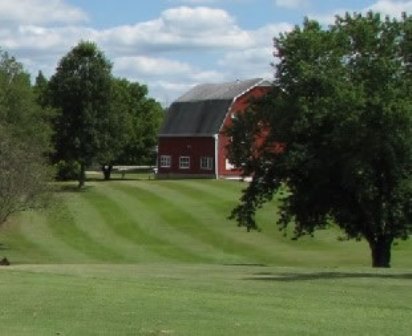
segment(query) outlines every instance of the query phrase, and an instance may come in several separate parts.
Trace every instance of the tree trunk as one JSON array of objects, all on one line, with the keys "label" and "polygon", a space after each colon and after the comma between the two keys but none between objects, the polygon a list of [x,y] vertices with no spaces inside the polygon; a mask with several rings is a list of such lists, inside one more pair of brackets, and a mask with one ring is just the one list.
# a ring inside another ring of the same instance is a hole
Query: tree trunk
[{"label": "tree trunk", "polygon": [[372,257],[372,266],[380,268],[389,268],[391,259],[391,250],[393,239],[394,238],[386,236],[382,235],[384,236],[379,236],[371,241],[369,243],[371,249]]},{"label": "tree trunk", "polygon": [[102,171],[104,176],[104,180],[110,180],[111,176],[111,174],[113,166],[111,165],[103,165],[102,167]]},{"label": "tree trunk", "polygon": [[80,167],[79,179],[78,182],[79,182],[78,187],[79,189],[83,187],[85,184],[86,177],[85,170],[85,164],[81,162]]}]

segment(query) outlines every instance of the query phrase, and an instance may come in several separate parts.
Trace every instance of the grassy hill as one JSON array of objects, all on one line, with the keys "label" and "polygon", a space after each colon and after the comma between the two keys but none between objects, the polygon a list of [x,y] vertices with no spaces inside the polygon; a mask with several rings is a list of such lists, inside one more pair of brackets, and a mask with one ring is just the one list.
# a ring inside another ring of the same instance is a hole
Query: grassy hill
[{"label": "grassy hill", "polygon": [[[369,250],[365,242],[340,242],[336,239],[340,233],[335,229],[319,231],[314,238],[310,237],[295,241],[279,232],[274,224],[276,216],[276,203],[270,204],[259,213],[259,223],[263,231],[249,233],[237,227],[235,221],[229,221],[227,217],[238,199],[244,184],[232,181],[196,180],[174,181],[141,180],[90,182],[86,190],[80,192],[71,184],[60,185],[51,209],[43,212],[25,213],[0,232],[3,251],[14,263],[30,264],[35,263],[150,263],[154,262],[232,264],[259,264],[285,266],[370,266]],[[407,254],[410,249],[410,242],[402,242],[394,249],[393,264],[399,268],[412,265]]]},{"label": "grassy hill", "polygon": [[334,229],[319,231],[315,237],[294,241],[278,232],[275,226],[276,201],[266,207],[258,214],[262,232],[247,232],[226,219],[245,185],[240,182],[203,180],[165,181],[131,179],[107,182],[91,181],[85,191],[77,191],[74,184],[60,184],[51,208],[43,211],[25,213],[14,219],[0,231],[0,254],[8,257],[14,265],[0,269],[0,335],[249,335],[253,333],[259,335],[328,335],[332,333],[339,335],[404,335],[410,331],[412,312],[409,303],[412,298],[411,242],[402,242],[395,246],[393,254],[393,270],[374,270],[370,268],[369,250],[365,242],[337,242],[339,231]]}]

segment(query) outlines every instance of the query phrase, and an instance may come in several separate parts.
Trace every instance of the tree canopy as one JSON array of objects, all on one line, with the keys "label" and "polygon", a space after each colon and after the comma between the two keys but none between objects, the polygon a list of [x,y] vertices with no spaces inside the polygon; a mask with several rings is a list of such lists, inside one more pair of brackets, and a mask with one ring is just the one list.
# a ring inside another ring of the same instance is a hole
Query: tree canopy
[{"label": "tree canopy", "polygon": [[164,116],[164,111],[161,105],[153,99],[148,97],[148,88],[144,85],[123,79],[117,80],[118,98],[124,97],[128,99],[118,99],[118,104],[123,106],[129,116],[129,138],[117,156],[116,162],[122,164],[153,164],[155,160],[154,155],[154,148],[157,143],[157,135],[159,128]]},{"label": "tree canopy", "polygon": [[78,162],[80,166],[79,187],[83,186],[85,179],[85,172],[86,166],[92,163],[98,153],[107,149],[110,145],[110,138],[107,131],[110,127],[110,98],[112,77],[111,72],[111,64],[105,56],[94,43],[82,41],[60,60],[56,72],[51,78],[48,85],[51,105],[59,110],[54,123],[55,131],[56,161]]},{"label": "tree canopy", "polygon": [[110,128],[111,144],[106,151],[99,152],[97,160],[102,167],[106,179],[109,179],[111,170],[114,164],[134,165],[139,164],[153,164],[155,160],[154,155],[154,148],[157,142],[157,134],[163,115],[163,110],[160,104],[153,99],[148,97],[148,90],[146,86],[126,79],[113,78],[112,83],[110,102],[111,109],[110,116]]},{"label": "tree canopy", "polygon": [[297,238],[335,222],[349,238],[366,239],[372,252],[372,265],[376,267],[390,267],[391,247],[395,239],[406,239],[412,230],[412,17],[404,15],[400,20],[385,18],[373,12],[366,15],[356,14],[337,17],[335,23],[326,29],[317,22],[306,19],[303,25],[274,39],[277,60],[273,91],[239,118],[228,133],[234,138],[229,149],[231,160],[244,169],[244,175],[253,175],[253,180],[245,190],[237,207],[233,210],[232,215],[240,225],[252,229],[256,228],[255,215],[257,209],[272,198],[277,191],[283,190],[278,224],[282,230],[293,223]]},{"label": "tree canopy", "polygon": [[4,52],[0,52],[0,225],[6,221],[9,216],[17,212],[43,204],[42,200],[48,189],[47,184],[50,175],[47,163],[47,155],[50,150],[50,140],[51,130],[48,123],[49,114],[39,107],[36,101],[36,97],[31,86],[29,76],[24,70],[21,64]]},{"label": "tree canopy", "polygon": [[36,80],[36,90],[38,94],[38,99],[41,104],[50,105],[58,109],[54,124],[55,132],[54,141],[56,149],[54,159],[63,175],[77,170],[78,166],[80,171],[78,178],[80,187],[85,183],[85,168],[93,164],[99,164],[102,168],[105,178],[109,179],[113,164],[134,164],[148,161],[156,140],[157,129],[163,116],[162,109],[159,103],[147,97],[148,91],[146,86],[123,79],[114,78],[111,73],[111,63],[97,47],[93,42],[81,42],[61,59],[56,72],[46,85],[44,77],[40,72]]}]

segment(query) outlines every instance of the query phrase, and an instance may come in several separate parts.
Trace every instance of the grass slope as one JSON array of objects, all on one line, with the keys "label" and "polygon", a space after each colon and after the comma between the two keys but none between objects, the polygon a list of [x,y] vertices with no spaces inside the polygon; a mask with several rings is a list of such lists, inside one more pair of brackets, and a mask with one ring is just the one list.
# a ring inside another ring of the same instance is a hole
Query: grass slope
[{"label": "grass slope", "polygon": [[393,270],[374,270],[369,267],[369,250],[364,242],[337,242],[337,229],[320,231],[315,237],[294,241],[278,232],[273,223],[276,216],[276,203],[265,206],[258,215],[262,231],[248,233],[226,218],[244,186],[239,182],[187,180],[183,181],[121,180],[107,183],[98,181],[91,182],[85,191],[80,192],[65,184],[57,194],[54,206],[47,211],[24,213],[0,231],[0,254],[5,255],[13,262],[13,266],[0,269],[0,335],[290,335],[368,335],[404,335],[410,332],[412,311],[409,304],[412,297],[411,242],[402,242],[393,249]]},{"label": "grass slope", "polygon": [[[278,232],[274,224],[276,213],[275,204],[267,205],[258,215],[262,231],[248,233],[237,227],[235,222],[229,221],[227,217],[237,200],[244,185],[238,182],[193,180],[177,181],[131,180],[106,183],[97,181],[89,183],[87,190],[80,192],[68,185],[59,192],[52,209],[44,212],[26,213],[2,231],[1,241],[4,252],[14,263],[75,263],[149,263],[153,262],[235,264],[259,264],[285,266],[334,266],[345,265],[368,266],[370,262],[368,247],[364,242],[337,242],[338,232],[333,229],[318,232],[316,237],[294,241]],[[409,258],[403,256],[410,246],[410,242],[403,242],[394,250],[394,264],[399,267],[410,266]]]}]

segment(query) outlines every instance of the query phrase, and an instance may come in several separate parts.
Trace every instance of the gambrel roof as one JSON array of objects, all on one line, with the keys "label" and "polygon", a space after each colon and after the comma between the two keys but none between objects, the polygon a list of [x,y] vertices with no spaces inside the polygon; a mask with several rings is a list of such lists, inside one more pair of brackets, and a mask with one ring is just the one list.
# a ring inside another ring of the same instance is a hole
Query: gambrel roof
[{"label": "gambrel roof", "polygon": [[259,78],[247,80],[216,84],[205,84],[197,85],[179,98],[171,105],[166,116],[165,121],[160,131],[159,136],[210,136],[218,133],[231,106],[235,99],[257,86],[267,86],[271,84]]}]

